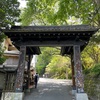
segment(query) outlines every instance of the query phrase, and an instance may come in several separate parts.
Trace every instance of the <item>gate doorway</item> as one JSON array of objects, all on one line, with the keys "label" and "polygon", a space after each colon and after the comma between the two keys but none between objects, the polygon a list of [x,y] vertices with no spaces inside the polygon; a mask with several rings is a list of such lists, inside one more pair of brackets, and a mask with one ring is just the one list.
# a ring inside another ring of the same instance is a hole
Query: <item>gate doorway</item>
[{"label": "gate doorway", "polygon": [[82,71],[82,67],[81,63],[80,56],[81,51],[83,51],[85,47],[88,43],[93,34],[99,29],[91,26],[85,25],[75,25],[73,26],[14,26],[10,29],[6,30],[4,30],[5,35],[7,35],[12,41],[15,46],[19,49],[21,53],[20,54],[18,67],[16,79],[15,84],[15,92],[22,92],[23,90],[23,83],[25,60],[25,56],[28,55],[30,60],[30,56],[36,54],[40,54],[40,50],[39,47],[44,46],[57,46],[61,47],[61,55],[63,55],[67,54],[71,56],[72,72],[72,78],[73,88],[75,88],[78,94],[79,93],[84,93],[84,81]]}]

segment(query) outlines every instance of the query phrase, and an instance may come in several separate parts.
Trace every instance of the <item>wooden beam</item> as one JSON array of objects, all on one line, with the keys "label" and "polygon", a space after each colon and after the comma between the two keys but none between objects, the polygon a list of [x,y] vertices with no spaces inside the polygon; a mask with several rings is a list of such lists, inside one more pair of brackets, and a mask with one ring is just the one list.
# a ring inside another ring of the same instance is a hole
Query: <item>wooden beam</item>
[{"label": "wooden beam", "polygon": [[26,41],[22,42],[24,41],[16,42],[15,45],[20,46],[22,45],[27,46],[32,46],[30,47],[35,46],[70,46],[79,45],[83,45],[87,43],[87,41],[78,41],[70,40],[72,41],[65,40],[67,41],[41,41],[43,42],[39,41]]}]

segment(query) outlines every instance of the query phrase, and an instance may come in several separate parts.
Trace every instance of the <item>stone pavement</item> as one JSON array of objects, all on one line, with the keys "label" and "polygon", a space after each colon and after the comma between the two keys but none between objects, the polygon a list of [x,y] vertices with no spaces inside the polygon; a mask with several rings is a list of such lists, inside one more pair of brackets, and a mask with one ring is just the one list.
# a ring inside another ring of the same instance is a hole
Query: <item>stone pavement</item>
[{"label": "stone pavement", "polygon": [[33,88],[31,89],[30,93],[25,93],[25,95],[24,100],[72,100],[72,95],[70,94],[71,88],[71,81],[69,80],[62,80],[52,79],[44,78],[40,78],[39,81],[37,89]]}]

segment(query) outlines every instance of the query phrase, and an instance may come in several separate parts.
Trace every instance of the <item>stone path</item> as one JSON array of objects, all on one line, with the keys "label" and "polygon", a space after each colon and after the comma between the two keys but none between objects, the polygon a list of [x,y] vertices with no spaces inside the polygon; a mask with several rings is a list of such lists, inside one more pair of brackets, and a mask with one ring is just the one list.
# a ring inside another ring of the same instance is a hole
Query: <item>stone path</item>
[{"label": "stone path", "polygon": [[30,93],[26,93],[24,99],[25,100],[72,100],[72,95],[70,94],[71,88],[71,81],[69,80],[60,80],[54,79],[40,78],[39,81],[37,89],[33,88]]}]

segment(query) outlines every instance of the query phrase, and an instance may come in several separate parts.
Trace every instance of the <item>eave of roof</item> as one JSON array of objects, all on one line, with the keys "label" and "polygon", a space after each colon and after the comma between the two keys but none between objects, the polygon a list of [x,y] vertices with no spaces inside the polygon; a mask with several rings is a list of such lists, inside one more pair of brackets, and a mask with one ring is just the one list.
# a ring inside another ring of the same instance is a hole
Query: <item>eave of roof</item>
[{"label": "eave of roof", "polygon": [[4,31],[7,32],[80,32],[81,31],[83,32],[86,31],[84,32],[89,31],[96,31],[99,29],[93,26],[85,25],[69,25],[67,26],[16,26],[10,27],[12,28]]},{"label": "eave of roof", "polygon": [[[35,43],[39,41],[39,43],[47,42],[49,44],[50,41],[55,41],[53,42],[57,41],[57,43],[61,42],[62,41],[66,42],[67,41],[74,41],[72,42],[77,41],[77,42],[84,41],[82,42],[86,41],[86,43],[87,43],[92,35],[97,31],[98,31],[99,28],[87,25],[73,25],[68,26],[14,26],[10,29],[6,30],[4,30],[4,32],[7,36],[11,38],[11,40],[15,42],[15,46],[17,42],[23,42],[23,43],[28,41],[28,42],[32,43],[36,42]],[[29,51],[26,53],[35,54],[40,54],[40,50],[38,46],[36,47],[27,47],[27,51]],[[73,50],[69,48],[73,48],[69,46],[67,47],[65,46],[61,51],[62,55],[66,54],[67,52],[69,55],[72,51]],[[86,44],[85,43],[84,45],[80,47],[82,48],[81,51],[82,51]],[[68,52],[65,51],[67,50]],[[35,52],[32,52],[33,51]]]}]

